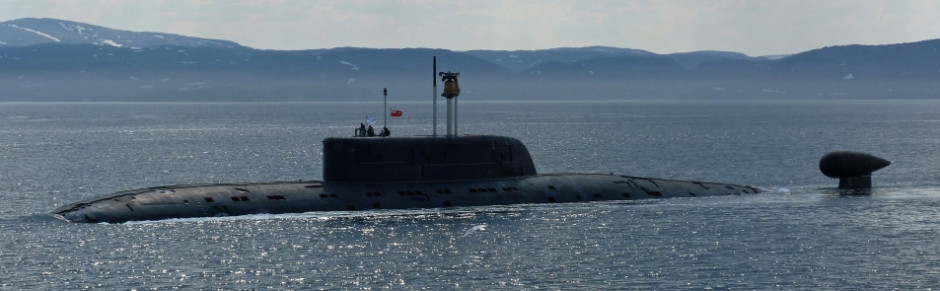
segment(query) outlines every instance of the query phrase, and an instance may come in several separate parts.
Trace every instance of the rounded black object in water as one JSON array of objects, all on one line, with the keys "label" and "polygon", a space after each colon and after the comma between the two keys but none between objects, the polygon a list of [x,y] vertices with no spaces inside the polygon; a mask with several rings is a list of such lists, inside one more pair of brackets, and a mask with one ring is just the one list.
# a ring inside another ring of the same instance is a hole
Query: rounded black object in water
[{"label": "rounded black object in water", "polygon": [[879,157],[864,153],[845,151],[837,151],[825,154],[821,159],[819,163],[819,167],[823,174],[831,178],[841,178],[856,177],[866,175],[883,168],[891,164],[891,162]]}]

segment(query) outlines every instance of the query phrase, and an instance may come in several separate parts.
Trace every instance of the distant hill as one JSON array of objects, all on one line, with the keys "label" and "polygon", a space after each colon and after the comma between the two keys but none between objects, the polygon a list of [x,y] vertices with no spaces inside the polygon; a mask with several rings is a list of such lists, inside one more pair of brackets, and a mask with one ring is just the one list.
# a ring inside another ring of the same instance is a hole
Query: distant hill
[{"label": "distant hill", "polygon": [[0,101],[268,101],[375,100],[383,88],[388,88],[391,96],[400,100],[424,100],[429,96],[431,57],[438,56],[438,71],[460,71],[463,100],[534,100],[557,99],[575,100],[648,99],[733,99],[940,98],[940,40],[877,46],[852,45],[827,47],[787,56],[753,57],[734,52],[707,51],[667,54],[658,54],[643,50],[595,46],[591,47],[517,51],[471,50],[338,48],[294,51],[256,50],[232,42],[158,33],[124,31],[62,20],[29,18],[0,23]]},{"label": "distant hill", "polygon": [[189,37],[172,34],[149,32],[135,32],[111,29],[99,26],[63,20],[44,18],[24,18],[0,23],[0,47],[18,47],[52,43],[65,44],[104,45],[117,47],[138,48],[163,45],[197,47],[210,47],[233,48],[241,47],[238,43],[227,41]]},{"label": "distant hill", "polygon": [[695,51],[697,52],[677,53],[669,54],[668,56],[687,69],[693,69],[703,63],[727,60],[759,60],[760,58],[751,57],[744,54],[735,52],[713,51]]},{"label": "distant hill", "polygon": [[592,47],[574,48],[559,48],[539,50],[522,50],[510,51],[488,50],[474,50],[466,51],[465,53],[496,64],[506,67],[515,72],[521,72],[532,67],[547,63],[571,63],[588,59],[602,58],[620,56],[654,56],[654,53],[642,50],[597,46]]}]

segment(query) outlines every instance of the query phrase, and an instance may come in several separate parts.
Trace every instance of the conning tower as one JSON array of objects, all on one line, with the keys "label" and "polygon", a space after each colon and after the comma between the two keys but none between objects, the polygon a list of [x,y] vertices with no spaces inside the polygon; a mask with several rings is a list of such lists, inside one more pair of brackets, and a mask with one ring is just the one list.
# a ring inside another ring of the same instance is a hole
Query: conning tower
[{"label": "conning tower", "polygon": [[[460,93],[458,82],[459,72],[437,72],[436,71],[436,56],[433,61],[434,70],[444,83],[444,91],[440,96],[447,99],[447,136],[424,136],[398,137],[374,137],[357,133],[357,137],[340,137],[328,138],[323,141],[323,182],[335,183],[429,182],[507,178],[537,175],[533,162],[527,149],[521,141],[510,137],[486,135],[468,135],[460,136],[456,134],[457,122],[456,118],[457,112],[456,98]],[[436,130],[436,102],[434,103],[435,119],[433,126]],[[437,81],[434,76],[435,94]],[[388,96],[385,89],[382,96]]]},{"label": "conning tower", "polygon": [[502,178],[537,175],[534,164],[526,147],[521,141],[511,137],[484,135],[468,135],[464,136],[435,137],[429,136],[394,137],[375,137],[371,138],[351,137],[328,138],[323,141],[323,178],[325,182],[351,182],[370,183],[393,182],[424,182]]}]

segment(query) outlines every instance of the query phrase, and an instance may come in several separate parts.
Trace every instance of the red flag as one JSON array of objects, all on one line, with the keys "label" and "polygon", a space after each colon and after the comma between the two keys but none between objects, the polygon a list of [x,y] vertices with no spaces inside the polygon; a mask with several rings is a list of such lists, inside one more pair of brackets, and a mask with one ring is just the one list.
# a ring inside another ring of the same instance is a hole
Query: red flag
[{"label": "red flag", "polygon": [[390,114],[391,117],[401,117],[403,113],[401,110],[392,110]]}]

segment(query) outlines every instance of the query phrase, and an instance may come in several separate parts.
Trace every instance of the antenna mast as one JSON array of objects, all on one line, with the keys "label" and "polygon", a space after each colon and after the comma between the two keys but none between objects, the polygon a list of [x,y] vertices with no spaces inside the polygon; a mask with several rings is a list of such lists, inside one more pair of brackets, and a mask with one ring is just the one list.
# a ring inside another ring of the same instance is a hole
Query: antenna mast
[{"label": "antenna mast", "polygon": [[434,56],[433,59],[432,81],[433,83],[433,93],[432,97],[433,103],[433,124],[432,128],[433,136],[437,136],[437,108],[438,108],[436,99],[437,95],[437,78],[436,73],[437,75],[436,64],[436,56]]},{"label": "antenna mast", "polygon": [[383,88],[383,108],[384,106],[383,113],[383,127],[387,129],[387,124],[388,114],[387,109],[388,111],[387,100],[387,88]]},{"label": "antenna mast", "polygon": [[457,78],[460,74],[453,72],[447,71],[449,72],[441,72],[438,74],[442,77],[442,81],[444,84],[444,89],[441,96],[447,98],[447,135],[451,136],[455,135],[456,123],[456,98],[460,93],[459,85]]}]

